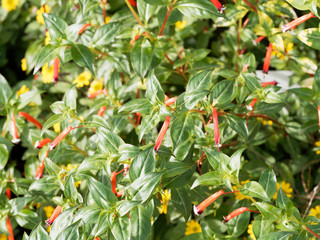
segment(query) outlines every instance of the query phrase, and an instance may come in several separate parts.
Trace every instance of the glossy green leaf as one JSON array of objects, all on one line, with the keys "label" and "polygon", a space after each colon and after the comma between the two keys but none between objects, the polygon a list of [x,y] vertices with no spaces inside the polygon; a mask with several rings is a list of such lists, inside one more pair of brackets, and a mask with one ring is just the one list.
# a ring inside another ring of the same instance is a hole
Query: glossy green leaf
[{"label": "glossy green leaf", "polygon": [[98,170],[102,168],[107,161],[107,159],[105,155],[101,154],[95,154],[95,155],[85,158],[80,165],[77,170],[77,173],[81,173],[86,172],[92,170]]},{"label": "glossy green leaf", "polygon": [[92,42],[93,46],[98,47],[106,45],[113,41],[120,29],[118,23],[114,23],[110,22],[110,23],[104,25],[99,28],[98,29],[92,39]]},{"label": "glossy green leaf", "polygon": [[165,95],[161,86],[157,78],[154,73],[155,72],[151,72],[147,79],[146,88],[146,96],[152,105],[161,104],[163,104],[165,100]]},{"label": "glossy green leaf", "polygon": [[71,174],[67,179],[65,185],[64,193],[66,198],[71,200],[76,201],[78,196],[77,188],[76,188],[74,180]]},{"label": "glossy green leaf", "polygon": [[72,45],[71,46],[71,53],[72,57],[76,64],[80,66],[81,67],[85,67],[94,75],[93,56],[89,48],[84,45],[80,44],[74,44]]},{"label": "glossy green leaf", "polygon": [[234,85],[235,82],[230,80],[224,80],[214,85],[211,91],[210,98],[211,103],[212,101],[212,105],[224,105],[231,102],[234,99],[235,95],[234,97],[235,92]]},{"label": "glossy green leaf", "polygon": [[274,195],[276,193],[277,187],[277,181],[276,176],[272,168],[269,168],[265,170],[260,177],[259,180],[260,185],[263,187],[269,199],[271,199]]},{"label": "glossy green leaf", "polygon": [[20,226],[24,228],[32,230],[33,228],[41,222],[41,220],[38,216],[37,213],[28,209],[22,209],[16,216],[15,214],[15,219]]},{"label": "glossy green leaf", "polygon": [[185,16],[193,18],[206,19],[210,18],[213,19],[217,17],[224,17],[224,15],[218,12],[217,8],[210,2],[203,0],[194,1],[190,0],[182,0],[177,3],[175,7]]},{"label": "glossy green leaf", "polygon": [[128,112],[134,112],[132,113],[138,112],[142,114],[149,114],[152,106],[148,100],[147,98],[141,98],[137,99],[134,99],[126,103],[119,109],[119,113]]},{"label": "glossy green leaf", "polygon": [[63,239],[68,240],[79,239],[80,236],[79,231],[79,225],[81,222],[81,220],[78,220],[78,221],[65,228],[62,232],[60,232],[56,239]]},{"label": "glossy green leaf", "polygon": [[113,222],[112,221],[111,230],[112,234],[116,240],[124,240],[131,239],[131,224],[132,224],[128,216],[125,215],[125,216],[119,218],[115,218]]},{"label": "glossy green leaf", "polygon": [[282,211],[278,208],[272,205],[262,202],[256,202],[252,204],[255,206],[256,206],[261,213],[263,217],[271,221],[271,220],[275,221],[279,219],[281,212]]},{"label": "glossy green leaf", "polygon": [[143,79],[146,75],[148,70],[151,64],[153,56],[153,48],[149,40],[144,38],[137,40],[132,48],[130,56],[132,67],[137,74]]},{"label": "glossy green leaf", "polygon": [[119,149],[120,145],[124,144],[124,141],[117,135],[111,131],[104,128],[99,128],[97,132],[100,142],[99,143],[103,145],[106,148],[112,153],[117,154]]},{"label": "glossy green leaf", "polygon": [[46,157],[45,160],[45,167],[49,174],[49,175],[56,176],[58,175],[60,171],[60,167],[56,164],[49,158]]},{"label": "glossy green leaf", "polygon": [[130,181],[132,182],[137,179],[137,178],[142,177],[149,173],[154,172],[155,168],[156,161],[154,148],[152,146],[141,152],[133,159],[130,165],[129,176]]},{"label": "glossy green leaf", "polygon": [[250,181],[239,188],[241,194],[242,194],[249,197],[256,197],[268,202],[270,201],[268,196],[263,188],[259,183],[254,181]]},{"label": "glossy green leaf", "polygon": [[6,165],[9,158],[9,152],[7,146],[4,144],[0,144],[0,170],[4,169],[4,168]]},{"label": "glossy green leaf", "polygon": [[214,172],[210,172],[203,174],[196,179],[193,184],[191,188],[192,189],[200,185],[209,185],[216,186],[223,185],[223,180],[221,177],[220,173],[216,171],[212,171]]},{"label": "glossy green leaf", "polygon": [[77,97],[76,84],[73,84],[67,91],[64,96],[63,100],[65,105],[71,109],[74,110],[76,110],[77,104]]},{"label": "glossy green leaf", "polygon": [[181,188],[173,189],[171,191],[171,196],[172,202],[175,207],[182,215],[185,218],[186,222],[192,211],[192,205],[191,200],[189,196],[189,194],[185,186]]},{"label": "glossy green leaf", "polygon": [[151,223],[151,216],[150,216],[146,207],[140,205],[136,207],[130,212],[131,222],[131,237],[130,239],[136,240],[140,240],[147,239],[151,233],[152,228]]},{"label": "glossy green leaf", "polygon": [[43,15],[44,21],[46,26],[49,31],[51,39],[64,38],[66,37],[65,32],[66,29],[68,25],[67,24],[63,19],[57,16],[53,15],[54,14],[43,13]]},{"label": "glossy green leaf", "polygon": [[41,135],[49,128],[53,126],[53,125],[62,121],[66,119],[66,116],[62,114],[54,114],[56,115],[52,115],[44,124],[41,131]]},{"label": "glossy green leaf", "polygon": [[49,45],[44,46],[40,51],[35,68],[34,69],[33,74],[36,74],[39,70],[42,67],[46,64],[51,62],[57,55],[57,54],[55,51],[56,47],[53,46],[49,44]]},{"label": "glossy green leaf", "polygon": [[41,223],[40,222],[38,226],[34,228],[29,237],[28,240],[40,240],[38,239],[45,240],[50,240],[50,238],[47,231],[43,228]]},{"label": "glossy green leaf", "polygon": [[211,80],[212,78],[212,70],[205,70],[193,76],[191,80],[189,81],[187,86],[186,87],[186,91],[187,93],[195,90],[201,90],[199,89],[205,90],[209,90],[212,84]]},{"label": "glossy green leaf", "polygon": [[4,77],[4,76],[0,74],[0,104],[2,105],[6,104],[12,92],[11,88],[10,87],[10,86],[7,81]]},{"label": "glossy green leaf", "polygon": [[245,119],[243,119],[237,116],[233,115],[229,115],[225,118],[227,119],[228,126],[238,133],[242,139],[246,142],[248,139],[248,129],[246,124]]},{"label": "glossy green leaf", "polygon": [[139,129],[139,141],[141,141],[141,140],[145,134],[146,133],[150,131],[154,128],[156,127],[156,126],[160,121],[160,117],[159,113],[154,110],[155,111],[152,111],[150,115],[147,116],[142,119],[140,128]]}]

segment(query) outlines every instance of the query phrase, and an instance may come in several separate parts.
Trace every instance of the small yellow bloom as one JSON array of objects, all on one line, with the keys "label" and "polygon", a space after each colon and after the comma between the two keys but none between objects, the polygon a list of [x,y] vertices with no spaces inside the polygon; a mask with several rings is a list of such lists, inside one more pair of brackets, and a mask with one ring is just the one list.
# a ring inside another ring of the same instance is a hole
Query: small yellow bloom
[{"label": "small yellow bloom", "polygon": [[199,233],[202,232],[201,229],[201,227],[199,223],[193,220],[190,220],[192,221],[186,223],[187,226],[185,230],[185,235],[190,235],[195,233]]},{"label": "small yellow bloom", "polygon": [[320,140],[318,141],[316,141],[315,144],[316,147],[320,147]]},{"label": "small yellow bloom", "polygon": [[21,59],[21,67],[22,71],[26,71],[27,69],[27,63],[25,58]]},{"label": "small yellow bloom", "polygon": [[182,21],[178,21],[175,23],[175,27],[179,29],[180,30],[184,29],[186,26],[187,22],[184,20]]},{"label": "small yellow bloom", "polygon": [[45,36],[45,45],[48,45],[50,43],[51,39],[49,31],[46,31]]},{"label": "small yellow bloom", "polygon": [[318,155],[320,155],[320,150],[317,150],[316,153]]},{"label": "small yellow bloom", "polygon": [[101,78],[100,80],[96,80],[95,78],[95,80],[91,82],[90,87],[88,91],[89,94],[93,93],[99,90],[102,90],[103,88],[103,79]]},{"label": "small yellow bloom", "polygon": [[16,9],[19,3],[19,0],[2,0],[1,3],[1,7],[8,11],[9,12]]},{"label": "small yellow bloom", "polygon": [[7,240],[7,236],[4,234],[0,234],[0,240]]},{"label": "small yellow bloom", "polygon": [[[275,55],[282,60],[286,59],[285,58],[285,57],[281,52],[277,50],[273,50],[272,53],[273,57]],[[292,51],[294,46],[294,44],[290,42],[290,44],[289,42],[286,46],[285,44],[285,52],[288,53]]]},{"label": "small yellow bloom", "polygon": [[59,122],[55,124],[54,123],[53,128],[55,132],[60,133],[61,129],[60,124],[60,122]]},{"label": "small yellow bloom", "polygon": [[[245,196],[239,192],[235,192],[234,194],[236,199],[238,200],[249,199],[250,199],[249,197]],[[243,185],[250,181],[251,180],[247,180],[245,181],[241,181],[241,185]],[[238,187],[237,186],[233,186],[233,189],[234,191],[238,191]]]},{"label": "small yellow bloom", "polygon": [[76,181],[78,182],[74,182],[74,184],[76,187],[80,187],[79,186],[81,183],[81,181]]},{"label": "small yellow bloom", "polygon": [[312,213],[309,213],[309,216],[313,216],[319,219],[320,219],[320,207],[318,204],[315,208],[311,208],[310,211]]},{"label": "small yellow bloom", "polygon": [[281,187],[283,192],[287,195],[287,197],[291,198],[292,196],[293,189],[291,187],[290,183],[284,182],[286,181],[281,181],[281,184],[277,183],[277,190],[274,196],[273,195],[273,199],[277,199],[277,195],[278,191],[280,188]]},{"label": "small yellow bloom", "polygon": [[251,224],[248,225],[248,227],[247,232],[252,240],[256,240],[255,236],[253,232],[253,222],[252,220]]},{"label": "small yellow bloom", "polygon": [[44,13],[48,13],[52,10],[51,9],[47,4],[43,4],[45,5],[43,6],[39,9],[38,8],[37,13],[36,20],[41,24],[45,24],[44,19],[42,14]]},{"label": "small yellow bloom", "polygon": [[167,191],[169,190],[167,189],[163,192],[165,193],[161,193],[162,203],[162,205],[160,209],[159,208],[159,213],[162,214],[167,214],[168,201],[169,201],[171,197],[171,193]]},{"label": "small yellow bloom", "polygon": [[24,85],[17,91],[16,95],[17,93],[17,98],[21,97],[19,96],[29,91],[31,90],[25,85]]},{"label": "small yellow bloom", "polygon": [[108,16],[106,17],[105,18],[105,24],[109,23],[111,19],[111,18],[112,17]]},{"label": "small yellow bloom", "polygon": [[43,209],[45,213],[47,218],[50,218],[55,208],[52,206],[47,206],[43,207]]},{"label": "small yellow bloom", "polygon": [[52,64],[49,68],[49,63],[46,63],[42,68],[41,73],[42,77],[42,81],[45,83],[52,83],[53,81],[53,66]]},{"label": "small yellow bloom", "polygon": [[273,121],[272,120],[268,120],[267,123],[268,125],[272,126],[273,125]]},{"label": "small yellow bloom", "polygon": [[51,227],[51,225],[49,225],[47,229],[47,232],[50,233]]},{"label": "small yellow bloom", "polygon": [[78,87],[83,87],[84,85],[88,86],[90,83],[90,81],[89,81],[91,78],[91,73],[87,71],[86,71],[82,73],[75,79],[74,79],[73,83],[75,84],[76,82],[77,86]]}]

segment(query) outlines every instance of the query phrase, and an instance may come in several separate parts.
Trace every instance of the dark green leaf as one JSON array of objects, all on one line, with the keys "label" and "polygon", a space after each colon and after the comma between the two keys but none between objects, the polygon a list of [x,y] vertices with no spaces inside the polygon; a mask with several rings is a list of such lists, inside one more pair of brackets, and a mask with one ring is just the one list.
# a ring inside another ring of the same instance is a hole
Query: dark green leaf
[{"label": "dark green leaf", "polygon": [[211,91],[210,98],[212,105],[216,105],[216,104],[220,105],[224,105],[231,102],[234,98],[235,92],[234,83],[236,82],[229,80],[224,80],[214,85]]},{"label": "dark green leaf", "polygon": [[144,38],[142,38],[135,42],[134,46],[132,48],[130,56],[131,60],[131,63],[134,70],[141,78],[144,78],[151,64],[153,56],[153,48],[149,40]]},{"label": "dark green leaf", "polygon": [[111,207],[117,200],[117,198],[110,188],[108,187],[104,184],[98,181],[91,177],[89,177],[88,180],[89,189],[94,200],[96,204],[103,208],[107,209]]},{"label": "dark green leaf", "polygon": [[81,44],[74,44],[72,45],[71,46],[71,53],[72,57],[76,64],[80,66],[81,67],[85,67],[90,70],[90,71],[94,76],[93,61],[93,56],[89,48]]},{"label": "dark green leaf", "polygon": [[172,189],[171,192],[172,200],[173,204],[177,209],[184,217],[186,221],[187,221],[192,211],[192,205],[191,200],[189,196],[188,192],[185,187],[181,187],[183,188]]},{"label": "dark green leaf", "polygon": [[151,217],[149,214],[147,209],[143,206],[140,205],[136,207],[130,212],[131,222],[131,239],[135,240],[139,240],[148,239],[152,229],[151,222]]},{"label": "dark green leaf", "polygon": [[59,234],[56,239],[60,239],[69,240],[79,239],[79,225],[81,222],[81,220],[78,220],[78,221],[72,224],[66,228],[61,232]]},{"label": "dark green leaf", "polygon": [[273,197],[277,189],[277,183],[276,176],[272,168],[267,168],[262,174],[259,180],[259,182],[264,189],[270,200]]},{"label": "dark green leaf", "polygon": [[237,116],[233,115],[228,115],[226,119],[227,119],[228,126],[238,133],[243,140],[246,141],[247,141],[248,137],[248,129],[246,124],[245,119],[243,119]]},{"label": "dark green leaf", "polygon": [[0,144],[0,170],[4,169],[4,168],[6,165],[9,158],[9,152],[7,146],[3,144]]},{"label": "dark green leaf", "polygon": [[192,189],[200,185],[207,185],[216,186],[223,185],[223,180],[219,172],[215,171],[211,172],[210,172],[203,174],[195,180],[191,188]]},{"label": "dark green leaf", "polygon": [[149,100],[152,105],[163,104],[165,100],[165,95],[161,86],[153,71],[152,71],[148,77],[147,79],[146,88],[146,96]]},{"label": "dark green leaf", "polygon": [[104,128],[99,128],[97,132],[98,138],[99,136],[100,144],[101,144],[111,152],[111,153],[118,154],[118,150],[120,146],[120,145],[124,144],[124,141],[116,134],[111,131]]},{"label": "dark green leaf", "polygon": [[1,105],[5,105],[6,104],[8,100],[10,95],[11,95],[12,91],[10,87],[10,86],[7,81],[3,76],[3,75],[0,74],[0,103]]},{"label": "dark green leaf", "polygon": [[205,70],[193,76],[192,78],[188,83],[186,90],[187,93],[196,90],[209,90],[212,84],[211,80],[212,76],[212,70]]},{"label": "dark green leaf", "polygon": [[219,13],[217,9],[211,2],[203,0],[191,1],[193,0],[182,0],[177,3],[175,7],[184,15],[188,17],[195,18],[206,19],[210,18],[213,19],[217,17],[225,17],[224,14]]}]

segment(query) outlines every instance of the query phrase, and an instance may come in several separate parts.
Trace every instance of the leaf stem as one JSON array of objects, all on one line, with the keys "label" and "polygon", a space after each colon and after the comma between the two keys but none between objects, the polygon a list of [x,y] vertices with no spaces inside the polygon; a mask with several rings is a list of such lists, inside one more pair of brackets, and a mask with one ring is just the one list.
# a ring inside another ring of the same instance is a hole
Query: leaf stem
[{"label": "leaf stem", "polygon": [[128,0],[124,0],[128,7],[131,12],[135,18],[142,27],[144,27],[144,25],[137,14],[132,6]]},{"label": "leaf stem", "polygon": [[313,235],[319,239],[320,239],[320,235],[319,235],[306,226],[304,224],[303,228]]}]

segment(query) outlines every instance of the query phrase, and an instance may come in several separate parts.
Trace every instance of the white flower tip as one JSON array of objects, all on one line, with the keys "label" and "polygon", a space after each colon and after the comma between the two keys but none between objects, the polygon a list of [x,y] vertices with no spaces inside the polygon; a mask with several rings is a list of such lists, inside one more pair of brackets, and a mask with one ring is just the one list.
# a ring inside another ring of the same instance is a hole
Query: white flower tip
[{"label": "white flower tip", "polygon": [[21,141],[19,138],[14,138],[13,140],[12,138],[12,143],[17,144]]},{"label": "white flower tip", "polygon": [[248,111],[252,111],[253,110],[252,106],[246,106],[246,107]]},{"label": "white flower tip", "polygon": [[197,207],[195,204],[193,208],[195,215],[199,216],[202,212],[199,212]]},{"label": "white flower tip", "polygon": [[39,146],[39,141],[36,141],[35,145],[33,146],[36,148],[40,147]]}]

